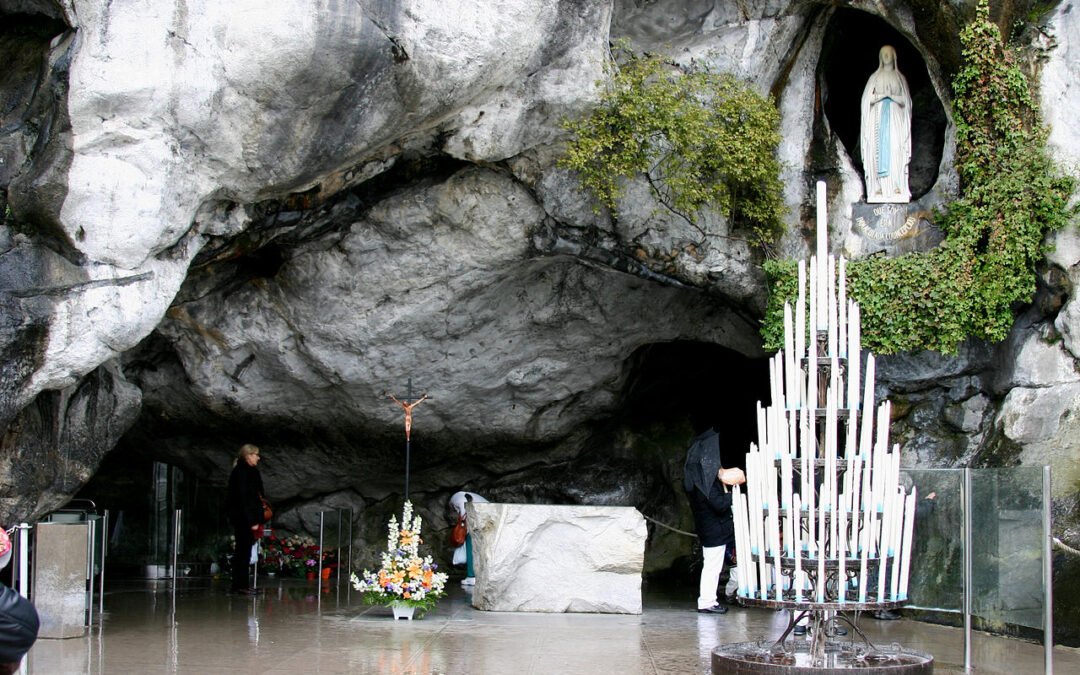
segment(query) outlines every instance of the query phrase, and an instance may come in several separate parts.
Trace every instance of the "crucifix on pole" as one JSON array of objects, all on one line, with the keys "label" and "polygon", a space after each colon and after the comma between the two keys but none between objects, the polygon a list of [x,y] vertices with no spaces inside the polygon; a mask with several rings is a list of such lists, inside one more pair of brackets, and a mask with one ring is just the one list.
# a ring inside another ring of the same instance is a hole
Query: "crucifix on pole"
[{"label": "crucifix on pole", "polygon": [[410,441],[412,422],[412,411],[419,403],[428,398],[428,393],[418,397],[412,393],[412,381],[409,377],[407,384],[407,393],[399,398],[391,394],[389,394],[385,397],[391,399],[405,410],[406,461],[405,474],[405,500],[408,501],[409,487],[410,453]]}]

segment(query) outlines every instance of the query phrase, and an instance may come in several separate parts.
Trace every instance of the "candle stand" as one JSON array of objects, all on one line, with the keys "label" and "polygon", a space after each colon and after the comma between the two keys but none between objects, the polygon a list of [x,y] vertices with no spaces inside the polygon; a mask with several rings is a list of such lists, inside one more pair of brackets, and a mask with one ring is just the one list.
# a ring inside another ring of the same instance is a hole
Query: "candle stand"
[{"label": "candle stand", "polygon": [[[758,440],[746,455],[746,484],[734,487],[732,504],[738,564],[738,601],[743,605],[791,611],[791,620],[779,639],[725,645],[712,652],[713,673],[933,673],[933,657],[898,645],[877,646],[860,630],[857,619],[860,612],[896,609],[906,604],[916,493],[900,485],[900,448],[889,444],[890,402],[874,406],[875,362],[872,353],[862,359],[859,305],[846,297],[845,260],[826,256],[825,185],[818,183],[817,255],[799,263],[797,302],[784,308],[784,347],[770,361],[770,406],[757,408]],[[848,641],[829,639],[829,629],[837,622],[847,623],[851,637]],[[791,632],[806,618],[810,640],[795,639]]]}]

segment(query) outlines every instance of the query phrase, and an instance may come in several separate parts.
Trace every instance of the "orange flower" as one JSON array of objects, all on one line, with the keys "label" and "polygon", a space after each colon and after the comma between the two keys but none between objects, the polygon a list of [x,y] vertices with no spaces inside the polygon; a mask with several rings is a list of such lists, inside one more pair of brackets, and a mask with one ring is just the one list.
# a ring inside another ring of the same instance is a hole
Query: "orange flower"
[{"label": "orange flower", "polygon": [[410,593],[407,591],[403,593],[403,597],[407,599],[410,598]]}]

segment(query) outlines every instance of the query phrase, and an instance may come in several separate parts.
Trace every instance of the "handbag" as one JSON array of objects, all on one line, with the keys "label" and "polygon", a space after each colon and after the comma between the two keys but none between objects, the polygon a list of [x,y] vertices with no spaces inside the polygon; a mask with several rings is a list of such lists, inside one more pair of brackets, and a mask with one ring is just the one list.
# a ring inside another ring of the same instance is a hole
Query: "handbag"
[{"label": "handbag", "polygon": [[263,514],[263,522],[269,522],[273,515],[273,512],[270,504],[268,500],[260,494],[259,497],[262,504]]},{"label": "handbag", "polygon": [[461,547],[465,542],[467,533],[467,529],[465,525],[464,518],[461,514],[458,514],[457,521],[452,530],[450,539],[451,543],[454,547]]}]

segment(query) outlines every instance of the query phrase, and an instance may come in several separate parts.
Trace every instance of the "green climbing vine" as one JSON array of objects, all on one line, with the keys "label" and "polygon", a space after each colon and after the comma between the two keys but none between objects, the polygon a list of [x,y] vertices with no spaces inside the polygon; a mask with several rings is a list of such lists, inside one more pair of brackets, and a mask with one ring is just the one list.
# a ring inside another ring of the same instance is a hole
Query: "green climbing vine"
[{"label": "green climbing vine", "polygon": [[[933,251],[888,258],[879,255],[850,262],[847,269],[850,294],[861,306],[864,346],[878,353],[928,349],[952,354],[968,336],[998,342],[1006,336],[1013,322],[1014,303],[1031,301],[1036,287],[1035,265],[1045,255],[1045,234],[1068,223],[1077,211],[1067,203],[1075,185],[1072,177],[1060,175],[1046,149],[1046,131],[1016,50],[1004,44],[998,27],[990,20],[987,0],[979,0],[974,20],[961,32],[964,64],[953,81],[958,170],[962,193],[939,218],[946,240]],[[782,347],[782,310],[784,301],[795,296],[795,262],[771,261],[764,265],[771,284],[770,304],[762,332],[769,349]]]},{"label": "green climbing vine", "polygon": [[696,226],[698,210],[711,206],[726,216],[733,225],[751,233],[748,238],[759,246],[773,242],[783,231],[783,201],[776,150],[780,141],[778,112],[773,102],[729,74],[715,74],[703,65],[682,69],[654,55],[637,55],[622,47],[615,49],[620,61],[609,64],[599,104],[587,118],[565,121],[563,127],[573,134],[559,166],[577,171],[582,183],[603,205],[614,210],[623,193],[623,180],[644,175],[656,199],[667,209]]}]

